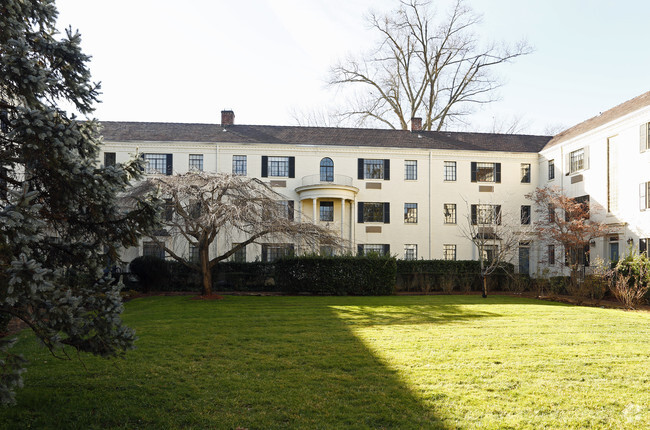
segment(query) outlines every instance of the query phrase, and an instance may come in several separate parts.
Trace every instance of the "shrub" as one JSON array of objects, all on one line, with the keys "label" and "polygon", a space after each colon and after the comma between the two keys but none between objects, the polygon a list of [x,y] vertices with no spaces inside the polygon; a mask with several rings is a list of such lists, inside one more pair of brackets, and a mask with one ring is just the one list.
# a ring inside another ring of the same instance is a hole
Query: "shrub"
[{"label": "shrub", "polygon": [[632,250],[622,259],[618,263],[611,273],[609,288],[616,298],[628,309],[634,309],[643,302],[645,296],[650,288],[650,261],[645,253],[640,255]]},{"label": "shrub", "polygon": [[169,279],[169,273],[168,266],[166,261],[157,257],[151,256],[142,256],[134,259],[129,265],[129,269],[131,273],[137,276],[142,292],[148,292],[154,288],[157,290],[163,290],[167,288],[166,284]]},{"label": "shrub", "polygon": [[550,294],[568,294],[568,287],[571,281],[569,276],[553,276],[549,278]]},{"label": "shrub", "polygon": [[275,273],[275,280],[279,289],[291,293],[307,293],[325,295],[388,295],[393,294],[396,280],[396,260],[390,257],[372,256],[338,256],[332,257],[309,256],[305,257],[294,257],[282,259],[276,262]]}]

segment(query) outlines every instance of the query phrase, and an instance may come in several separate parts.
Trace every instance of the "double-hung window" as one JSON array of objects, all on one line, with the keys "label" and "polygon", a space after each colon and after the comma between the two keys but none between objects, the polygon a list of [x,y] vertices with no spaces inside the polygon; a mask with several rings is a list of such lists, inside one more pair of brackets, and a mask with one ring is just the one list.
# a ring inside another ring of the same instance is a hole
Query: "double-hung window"
[{"label": "double-hung window", "polygon": [[531,206],[529,205],[522,205],[521,208],[521,220],[520,220],[522,225],[529,225],[531,222]]},{"label": "double-hung window", "polygon": [[381,256],[390,254],[390,244],[359,244],[358,247],[358,254],[363,256],[374,255],[379,255]]},{"label": "double-hung window", "polygon": [[404,259],[407,260],[417,260],[417,244],[406,244],[404,248]]},{"label": "double-hung window", "polygon": [[327,222],[334,222],[334,202],[330,201],[320,201],[320,221]]},{"label": "double-hung window", "polygon": [[472,225],[501,225],[501,205],[480,204],[476,205],[471,205],[471,221]]},{"label": "double-hung window", "polygon": [[404,168],[405,170],[405,180],[417,180],[417,160],[405,160]]},{"label": "double-hung window", "polygon": [[[246,262],[246,246],[243,246],[232,254],[231,257],[231,261],[236,262]],[[233,248],[237,247],[240,243],[234,243],[233,242],[232,247]]]},{"label": "double-hung window", "polygon": [[457,223],[457,219],[456,204],[446,203],[444,205],[444,223],[447,224],[455,224]]},{"label": "double-hung window", "polygon": [[173,154],[160,154],[144,153],[143,157],[146,164],[146,168],[145,172],[149,174],[172,175],[173,171]]},{"label": "double-hung window", "polygon": [[390,159],[366,159],[358,158],[358,179],[371,179],[390,180]]},{"label": "double-hung window", "polygon": [[418,210],[417,203],[405,203],[404,206],[404,222],[407,223],[412,223],[414,224],[418,222],[418,216],[417,212]]},{"label": "double-hung window", "polygon": [[192,171],[203,171],[203,154],[190,154],[189,157],[189,170]]},{"label": "double-hung window", "polygon": [[570,152],[570,172],[573,173],[584,169],[584,148],[574,151]]},{"label": "double-hung window", "polygon": [[262,262],[272,262],[284,257],[292,255],[294,251],[294,245],[285,243],[275,244],[267,243],[262,245]]},{"label": "double-hung window", "polygon": [[326,157],[321,160],[320,165],[320,182],[334,182],[334,164],[331,158]]},{"label": "double-hung window", "polygon": [[262,177],[282,177],[295,178],[295,157],[262,156]]},{"label": "double-hung window", "polygon": [[116,164],[116,153],[114,152],[105,152],[104,155],[104,167],[108,167],[112,166]]},{"label": "double-hung window", "polygon": [[376,222],[390,224],[390,202],[358,202],[358,223],[369,223]]},{"label": "double-hung window", "polygon": [[452,260],[450,261],[456,260],[456,245],[454,244],[444,244],[443,247],[443,254],[444,260]]},{"label": "double-hung window", "polygon": [[501,183],[501,163],[472,162],[471,165],[471,182],[490,182]]},{"label": "double-hung window", "polygon": [[456,162],[454,161],[445,161],[444,164],[444,181],[449,182],[458,180],[457,179],[457,169]]},{"label": "double-hung window", "polygon": [[641,125],[640,130],[640,152],[644,152],[650,149],[650,123],[645,123]]},{"label": "double-hung window", "polygon": [[232,164],[232,172],[234,175],[245,176],[247,175],[247,155],[233,155]]},{"label": "double-hung window", "polygon": [[554,160],[549,160],[548,163],[548,180],[553,180],[555,177],[555,164]]},{"label": "double-hung window", "polygon": [[531,181],[531,164],[527,163],[522,163],[521,166],[521,183],[530,183]]}]

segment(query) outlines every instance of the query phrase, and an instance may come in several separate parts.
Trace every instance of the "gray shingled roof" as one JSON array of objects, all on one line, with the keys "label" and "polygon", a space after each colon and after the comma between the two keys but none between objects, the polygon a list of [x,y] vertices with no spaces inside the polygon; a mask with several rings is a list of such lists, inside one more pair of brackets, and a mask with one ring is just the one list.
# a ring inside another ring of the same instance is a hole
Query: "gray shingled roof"
[{"label": "gray shingled roof", "polygon": [[546,136],[481,133],[447,132],[414,132],[399,130],[377,129],[283,126],[249,125],[232,125],[225,127],[215,124],[154,123],[147,122],[102,122],[104,140],[109,141],[129,142],[134,141],[221,143],[259,143],[272,144],[360,146],[394,148],[409,148],[521,152],[538,152],[552,137]]},{"label": "gray shingled roof", "polygon": [[579,135],[594,129],[623,116],[650,105],[650,92],[645,93],[625,102],[596,116],[574,126],[564,131],[553,137],[546,145],[544,149],[554,146]]}]

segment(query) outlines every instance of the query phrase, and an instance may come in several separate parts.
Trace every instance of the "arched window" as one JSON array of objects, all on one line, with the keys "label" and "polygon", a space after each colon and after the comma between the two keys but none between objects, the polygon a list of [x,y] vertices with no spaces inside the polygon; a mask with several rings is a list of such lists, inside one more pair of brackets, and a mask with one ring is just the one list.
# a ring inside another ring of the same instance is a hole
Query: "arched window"
[{"label": "arched window", "polygon": [[334,164],[331,158],[326,157],[321,160],[320,165],[320,182],[333,182],[334,178]]}]

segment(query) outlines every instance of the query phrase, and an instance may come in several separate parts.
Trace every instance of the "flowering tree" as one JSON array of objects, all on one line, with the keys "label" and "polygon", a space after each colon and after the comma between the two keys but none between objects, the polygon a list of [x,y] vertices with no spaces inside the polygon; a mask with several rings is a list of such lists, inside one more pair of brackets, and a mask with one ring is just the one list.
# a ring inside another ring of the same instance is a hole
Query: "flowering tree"
[{"label": "flowering tree", "polygon": [[[212,269],[219,262],[228,258],[247,245],[261,240],[278,242],[289,241],[312,247],[321,245],[339,246],[342,240],[334,231],[310,222],[303,223],[294,221],[294,211],[285,198],[257,179],[223,173],[192,172],[180,175],[152,177],[136,186],[129,195],[139,200],[155,191],[168,202],[166,209],[162,214],[161,222],[165,229],[164,235],[150,234],[151,238],[173,259],[202,274],[203,295],[210,295],[212,291]],[[215,256],[210,256],[210,247],[218,236],[229,242],[237,241],[236,245],[227,251]],[[189,254],[189,245],[198,251],[198,258],[194,261]],[[167,236],[171,237],[170,241],[164,240]]]},{"label": "flowering tree", "polygon": [[[117,257],[120,248],[138,243],[138,232],[152,228],[155,212],[153,206],[143,202],[127,213],[117,208],[117,195],[126,189],[130,180],[140,175],[140,162],[136,160],[108,168],[98,167],[96,162],[100,146],[98,124],[92,120],[79,121],[57,106],[63,102],[85,116],[91,114],[97,98],[98,85],[92,83],[86,64],[89,58],[80,51],[80,35],[69,30],[59,40],[55,25],[57,13],[52,0],[4,0],[0,5],[0,331],[4,332],[10,319],[15,318],[29,326],[46,347],[57,357],[68,357],[64,346],[102,356],[114,356],[132,347],[135,332],[122,325],[119,317],[122,310],[120,287],[107,269]],[[0,403],[14,402],[14,388],[21,385],[25,359],[11,349],[16,339],[2,338],[0,342]]]},{"label": "flowering tree", "polygon": [[538,215],[534,227],[536,235],[545,242],[558,243],[562,245],[565,253],[566,262],[571,271],[571,283],[574,287],[579,279],[579,275],[584,269],[589,257],[589,245],[591,240],[609,234],[609,229],[607,225],[595,219],[592,215],[601,209],[595,204],[590,204],[588,196],[573,198],[567,197],[558,187],[542,187],[525,196],[536,204],[535,210]]}]

